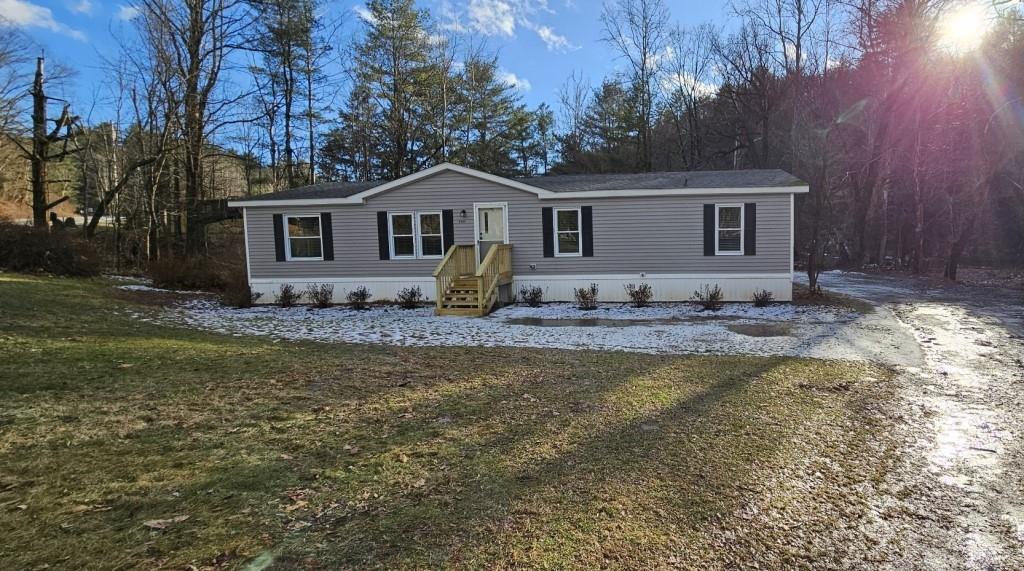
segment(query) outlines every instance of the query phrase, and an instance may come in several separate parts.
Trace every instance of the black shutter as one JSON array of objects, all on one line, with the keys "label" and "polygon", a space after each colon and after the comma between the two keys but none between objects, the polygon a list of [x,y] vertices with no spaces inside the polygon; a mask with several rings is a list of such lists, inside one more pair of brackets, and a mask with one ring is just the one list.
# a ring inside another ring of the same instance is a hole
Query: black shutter
[{"label": "black shutter", "polygon": [[715,204],[704,204],[703,227],[704,256],[715,256]]},{"label": "black shutter", "polygon": [[593,240],[592,217],[592,206],[581,206],[582,254],[583,257],[593,257]]},{"label": "black shutter", "polygon": [[455,243],[454,220],[454,215],[453,210],[448,209],[442,211],[443,250],[445,255]]},{"label": "black shutter", "polygon": [[286,258],[285,254],[284,233],[284,223],[282,214],[273,214],[273,220],[274,238],[276,258],[277,262],[283,262]]},{"label": "black shutter", "polygon": [[326,212],[320,214],[320,222],[323,252],[323,260],[330,261],[334,260],[333,230],[331,213]]},{"label": "black shutter", "polygon": [[379,256],[381,260],[390,260],[390,251],[388,231],[388,215],[386,211],[377,211],[377,218],[378,241],[379,251]]},{"label": "black shutter", "polygon": [[554,256],[553,218],[553,209],[550,207],[543,207],[542,212],[543,251],[543,257],[549,258]]},{"label": "black shutter", "polygon": [[756,203],[745,203],[744,208],[744,254],[749,256],[756,255]]}]

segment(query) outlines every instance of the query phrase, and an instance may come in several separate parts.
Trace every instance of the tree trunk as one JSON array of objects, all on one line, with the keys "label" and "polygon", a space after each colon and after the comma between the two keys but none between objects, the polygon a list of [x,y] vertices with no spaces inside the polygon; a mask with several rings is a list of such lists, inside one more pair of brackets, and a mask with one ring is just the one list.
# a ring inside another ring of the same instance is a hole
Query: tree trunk
[{"label": "tree trunk", "polygon": [[33,223],[34,227],[43,228],[47,226],[46,214],[47,210],[46,182],[47,178],[47,158],[49,142],[47,134],[47,118],[46,97],[44,91],[44,58],[38,57],[32,93],[33,103],[33,109],[32,118],[33,128],[31,164],[31,180]]}]

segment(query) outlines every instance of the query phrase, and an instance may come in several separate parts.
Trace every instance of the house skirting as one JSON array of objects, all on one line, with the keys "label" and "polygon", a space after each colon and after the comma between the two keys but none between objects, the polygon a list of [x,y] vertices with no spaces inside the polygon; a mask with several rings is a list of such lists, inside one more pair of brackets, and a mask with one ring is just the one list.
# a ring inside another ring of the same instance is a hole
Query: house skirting
[{"label": "house skirting", "polygon": [[[792,301],[792,275],[788,273],[766,274],[645,274],[549,275],[516,275],[511,290],[515,295],[522,286],[538,286],[544,289],[544,301],[574,301],[574,289],[596,283],[599,288],[599,300],[607,302],[629,302],[625,289],[625,285],[647,283],[652,287],[655,302],[689,301],[696,290],[706,284],[720,286],[726,301],[743,302],[750,301],[755,290],[769,290],[778,301]],[[421,277],[397,277],[269,279],[251,279],[253,291],[261,293],[260,303],[273,303],[282,284],[289,283],[301,292],[311,284],[334,284],[334,302],[343,303],[348,292],[361,286],[367,287],[373,295],[371,301],[394,300],[401,289],[419,285],[425,300],[432,301],[436,298],[434,278]]]}]

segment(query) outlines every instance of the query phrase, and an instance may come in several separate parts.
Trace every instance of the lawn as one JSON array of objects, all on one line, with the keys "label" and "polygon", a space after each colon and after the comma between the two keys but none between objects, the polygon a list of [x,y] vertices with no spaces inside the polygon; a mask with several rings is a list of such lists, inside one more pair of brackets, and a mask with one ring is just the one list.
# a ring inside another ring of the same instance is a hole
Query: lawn
[{"label": "lawn", "polygon": [[791,567],[838,566],[869,557],[870,492],[894,464],[899,448],[885,404],[893,396],[889,372],[864,363],[761,357],[654,356],[631,353],[525,349],[425,348],[281,342],[169,328],[132,318],[160,308],[139,303],[102,280],[70,280],[0,273],[0,569],[238,568],[242,569],[431,568],[731,568],[738,562]]}]

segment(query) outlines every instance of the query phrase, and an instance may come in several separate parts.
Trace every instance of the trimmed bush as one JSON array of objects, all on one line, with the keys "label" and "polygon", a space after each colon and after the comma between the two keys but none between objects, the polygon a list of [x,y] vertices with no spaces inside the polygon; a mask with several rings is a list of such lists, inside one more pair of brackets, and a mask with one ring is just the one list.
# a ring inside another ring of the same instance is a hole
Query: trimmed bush
[{"label": "trimmed bush", "polygon": [[333,303],[334,286],[331,284],[308,284],[306,291],[307,298],[314,307],[321,308],[325,308],[330,307]]},{"label": "trimmed bush", "polygon": [[397,300],[400,306],[405,309],[414,309],[419,307],[423,299],[423,295],[420,286],[412,286],[400,290],[397,295]]},{"label": "trimmed bush", "polygon": [[364,286],[360,286],[348,292],[346,296],[347,301],[353,309],[360,310],[368,309],[369,301],[372,297],[371,292]]},{"label": "trimmed bush", "polygon": [[753,294],[752,300],[755,307],[766,307],[770,305],[775,301],[772,292],[763,289],[761,290],[755,290]]},{"label": "trimmed bush", "polygon": [[100,273],[100,257],[87,242],[76,239],[70,231],[53,231],[22,225],[0,222],[0,270],[22,272],[39,272],[63,276],[82,277],[96,276]]},{"label": "trimmed bush", "polygon": [[633,306],[637,308],[648,307],[653,297],[653,289],[648,283],[642,283],[638,285],[630,284],[625,285],[625,290],[628,296],[631,300]]},{"label": "trimmed bush", "polygon": [[703,311],[717,311],[722,309],[724,296],[720,286],[716,284],[712,287],[705,283],[701,288],[695,291],[691,299],[695,303],[701,306]]},{"label": "trimmed bush", "polygon": [[177,290],[220,290],[225,288],[231,280],[230,276],[231,270],[207,257],[201,256],[192,257],[172,256],[151,262],[148,271],[155,287]]},{"label": "trimmed bush", "polygon": [[539,307],[543,302],[544,290],[539,286],[533,286],[523,285],[519,291],[519,298],[530,307]]},{"label": "trimmed bush", "polygon": [[293,285],[285,283],[280,286],[279,292],[275,299],[275,302],[282,307],[286,308],[295,306],[300,301],[302,294],[296,291]]},{"label": "trimmed bush", "polygon": [[574,290],[574,294],[578,308],[582,310],[593,310],[597,308],[598,304],[597,300],[598,290],[598,285],[595,283],[591,283],[589,287],[583,288],[577,288]]}]

